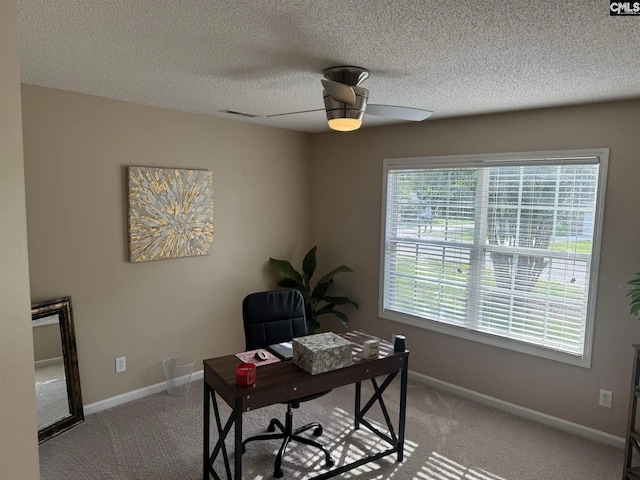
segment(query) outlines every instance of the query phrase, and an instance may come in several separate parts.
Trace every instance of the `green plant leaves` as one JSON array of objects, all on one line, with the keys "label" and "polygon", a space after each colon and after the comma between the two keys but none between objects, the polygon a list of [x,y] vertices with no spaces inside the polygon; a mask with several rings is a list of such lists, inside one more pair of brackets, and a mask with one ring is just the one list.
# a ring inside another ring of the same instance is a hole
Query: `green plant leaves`
[{"label": "green plant leaves", "polygon": [[307,319],[307,329],[309,334],[311,334],[318,330],[320,327],[320,325],[316,318],[311,320]]},{"label": "green plant leaves", "polygon": [[303,260],[303,272],[307,277],[307,279],[311,279],[315,271],[316,267],[316,254],[317,246],[314,246],[306,255]]},{"label": "green plant leaves", "polygon": [[317,315],[330,314],[332,314],[339,318],[343,326],[346,327],[349,325],[349,319],[347,315],[342,312],[339,311],[332,308],[326,308],[331,304],[327,305],[326,305],[321,309],[317,312]]},{"label": "green plant leaves", "polygon": [[[308,333],[314,333],[320,326],[317,316],[328,314],[336,316],[346,328],[349,323],[348,315],[341,311],[336,309],[336,306],[345,305],[353,305],[356,309],[360,308],[357,303],[345,296],[327,296],[328,291],[333,282],[334,277],[339,273],[346,272],[353,272],[353,270],[345,265],[341,265],[323,276],[317,283],[315,287],[311,290],[311,279],[316,270],[316,256],[317,246],[313,246],[305,256],[302,263],[302,273],[298,272],[289,261],[270,258],[269,263],[285,277],[278,282],[278,286],[285,288],[292,288],[302,292],[304,299]],[[320,303],[326,303],[320,307]]]},{"label": "green plant leaves", "polygon": [[334,276],[339,273],[344,272],[352,272],[354,271],[350,268],[344,265],[340,265],[340,266],[336,268],[327,274],[318,281],[318,285],[332,281]]},{"label": "green plant leaves", "polygon": [[359,308],[358,304],[347,297],[342,296],[342,297],[325,296],[323,299],[326,301],[336,305],[350,304],[354,305],[356,309],[360,309]]},{"label": "green plant leaves", "polygon": [[631,297],[630,306],[630,314],[640,317],[640,272],[637,272],[632,280],[625,283],[632,287],[626,294],[627,297]]},{"label": "green plant leaves", "polygon": [[640,272],[638,272],[635,274],[635,278],[626,283],[630,285],[636,286],[640,286]]},{"label": "green plant leaves", "polygon": [[301,290],[303,289],[303,285],[296,281],[285,277],[285,278],[281,280],[277,285],[283,288],[289,288]]},{"label": "green plant leaves", "polygon": [[270,258],[269,263],[279,270],[285,277],[295,281],[302,285],[303,283],[302,277],[299,272],[295,270],[289,261]]},{"label": "green plant leaves", "polygon": [[321,299],[325,297],[328,289],[331,283],[332,282],[328,282],[324,283],[318,283],[311,293],[311,296],[317,299]]}]

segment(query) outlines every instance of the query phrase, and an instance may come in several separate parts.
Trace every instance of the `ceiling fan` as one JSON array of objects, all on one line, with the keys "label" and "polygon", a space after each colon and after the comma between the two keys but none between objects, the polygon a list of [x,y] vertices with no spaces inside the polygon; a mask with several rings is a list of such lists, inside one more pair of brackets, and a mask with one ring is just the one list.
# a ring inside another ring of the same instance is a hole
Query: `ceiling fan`
[{"label": "ceiling fan", "polygon": [[[351,66],[337,66],[325,69],[321,81],[324,88],[323,94],[328,124],[331,129],[341,131],[352,131],[360,128],[364,114],[373,115],[393,119],[413,121],[422,121],[432,115],[433,111],[407,107],[389,105],[367,104],[369,93],[368,89],[358,86],[371,75],[366,68]],[[307,111],[268,115],[268,117],[305,113],[318,110],[309,110]]]}]

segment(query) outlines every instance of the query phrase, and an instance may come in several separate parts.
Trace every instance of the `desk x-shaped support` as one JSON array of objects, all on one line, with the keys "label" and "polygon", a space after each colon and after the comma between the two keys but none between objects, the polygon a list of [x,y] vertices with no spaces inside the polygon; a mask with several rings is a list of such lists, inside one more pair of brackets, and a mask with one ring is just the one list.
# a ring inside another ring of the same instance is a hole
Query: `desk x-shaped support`
[{"label": "desk x-shaped support", "polygon": [[[330,478],[336,476],[365,464],[395,453],[399,462],[403,460],[406,412],[407,378],[408,357],[404,357],[402,368],[389,374],[382,383],[378,384],[376,378],[370,378],[374,391],[371,397],[363,407],[361,407],[362,394],[361,381],[355,381],[355,417],[354,426],[356,430],[362,425],[383,440],[390,444],[391,448],[364,457],[358,460],[321,474],[313,478],[319,480]],[[213,404],[215,420],[218,433],[218,439],[211,454],[205,462],[204,479],[209,479],[211,474],[215,480],[222,478],[213,470],[213,465],[218,455],[222,453],[227,480],[241,480],[242,472],[242,414],[241,403],[238,399],[223,427],[215,391],[205,382],[204,396],[205,404],[205,425],[209,423],[209,400]],[[398,427],[398,433],[396,434],[383,398],[383,394],[387,388],[396,377],[401,372],[400,397]],[[384,433],[374,426],[365,418],[366,414],[376,402],[380,405],[389,434]],[[235,423],[234,475],[232,477],[228,452],[224,441]],[[208,435],[205,435],[204,451],[209,452]]]}]

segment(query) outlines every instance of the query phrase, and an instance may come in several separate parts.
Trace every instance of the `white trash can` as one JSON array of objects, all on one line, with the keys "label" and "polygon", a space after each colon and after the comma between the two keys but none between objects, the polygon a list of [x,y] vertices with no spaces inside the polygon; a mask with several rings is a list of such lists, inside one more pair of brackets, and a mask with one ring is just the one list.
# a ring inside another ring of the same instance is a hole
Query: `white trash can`
[{"label": "white trash can", "polygon": [[167,384],[167,392],[171,395],[185,395],[190,391],[192,373],[195,362],[193,358],[186,356],[170,357],[162,361],[162,364]]}]

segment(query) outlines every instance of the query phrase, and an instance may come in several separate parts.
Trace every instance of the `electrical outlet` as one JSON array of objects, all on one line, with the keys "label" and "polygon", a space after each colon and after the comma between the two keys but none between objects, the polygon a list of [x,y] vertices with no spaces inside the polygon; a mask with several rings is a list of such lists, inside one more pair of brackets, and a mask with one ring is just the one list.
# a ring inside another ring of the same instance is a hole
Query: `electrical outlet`
[{"label": "electrical outlet", "polygon": [[115,367],[116,373],[121,373],[126,371],[126,357],[122,356],[124,357],[119,357],[115,359]]},{"label": "electrical outlet", "polygon": [[599,404],[600,406],[608,408],[612,408],[612,392],[607,390],[600,389]]}]

